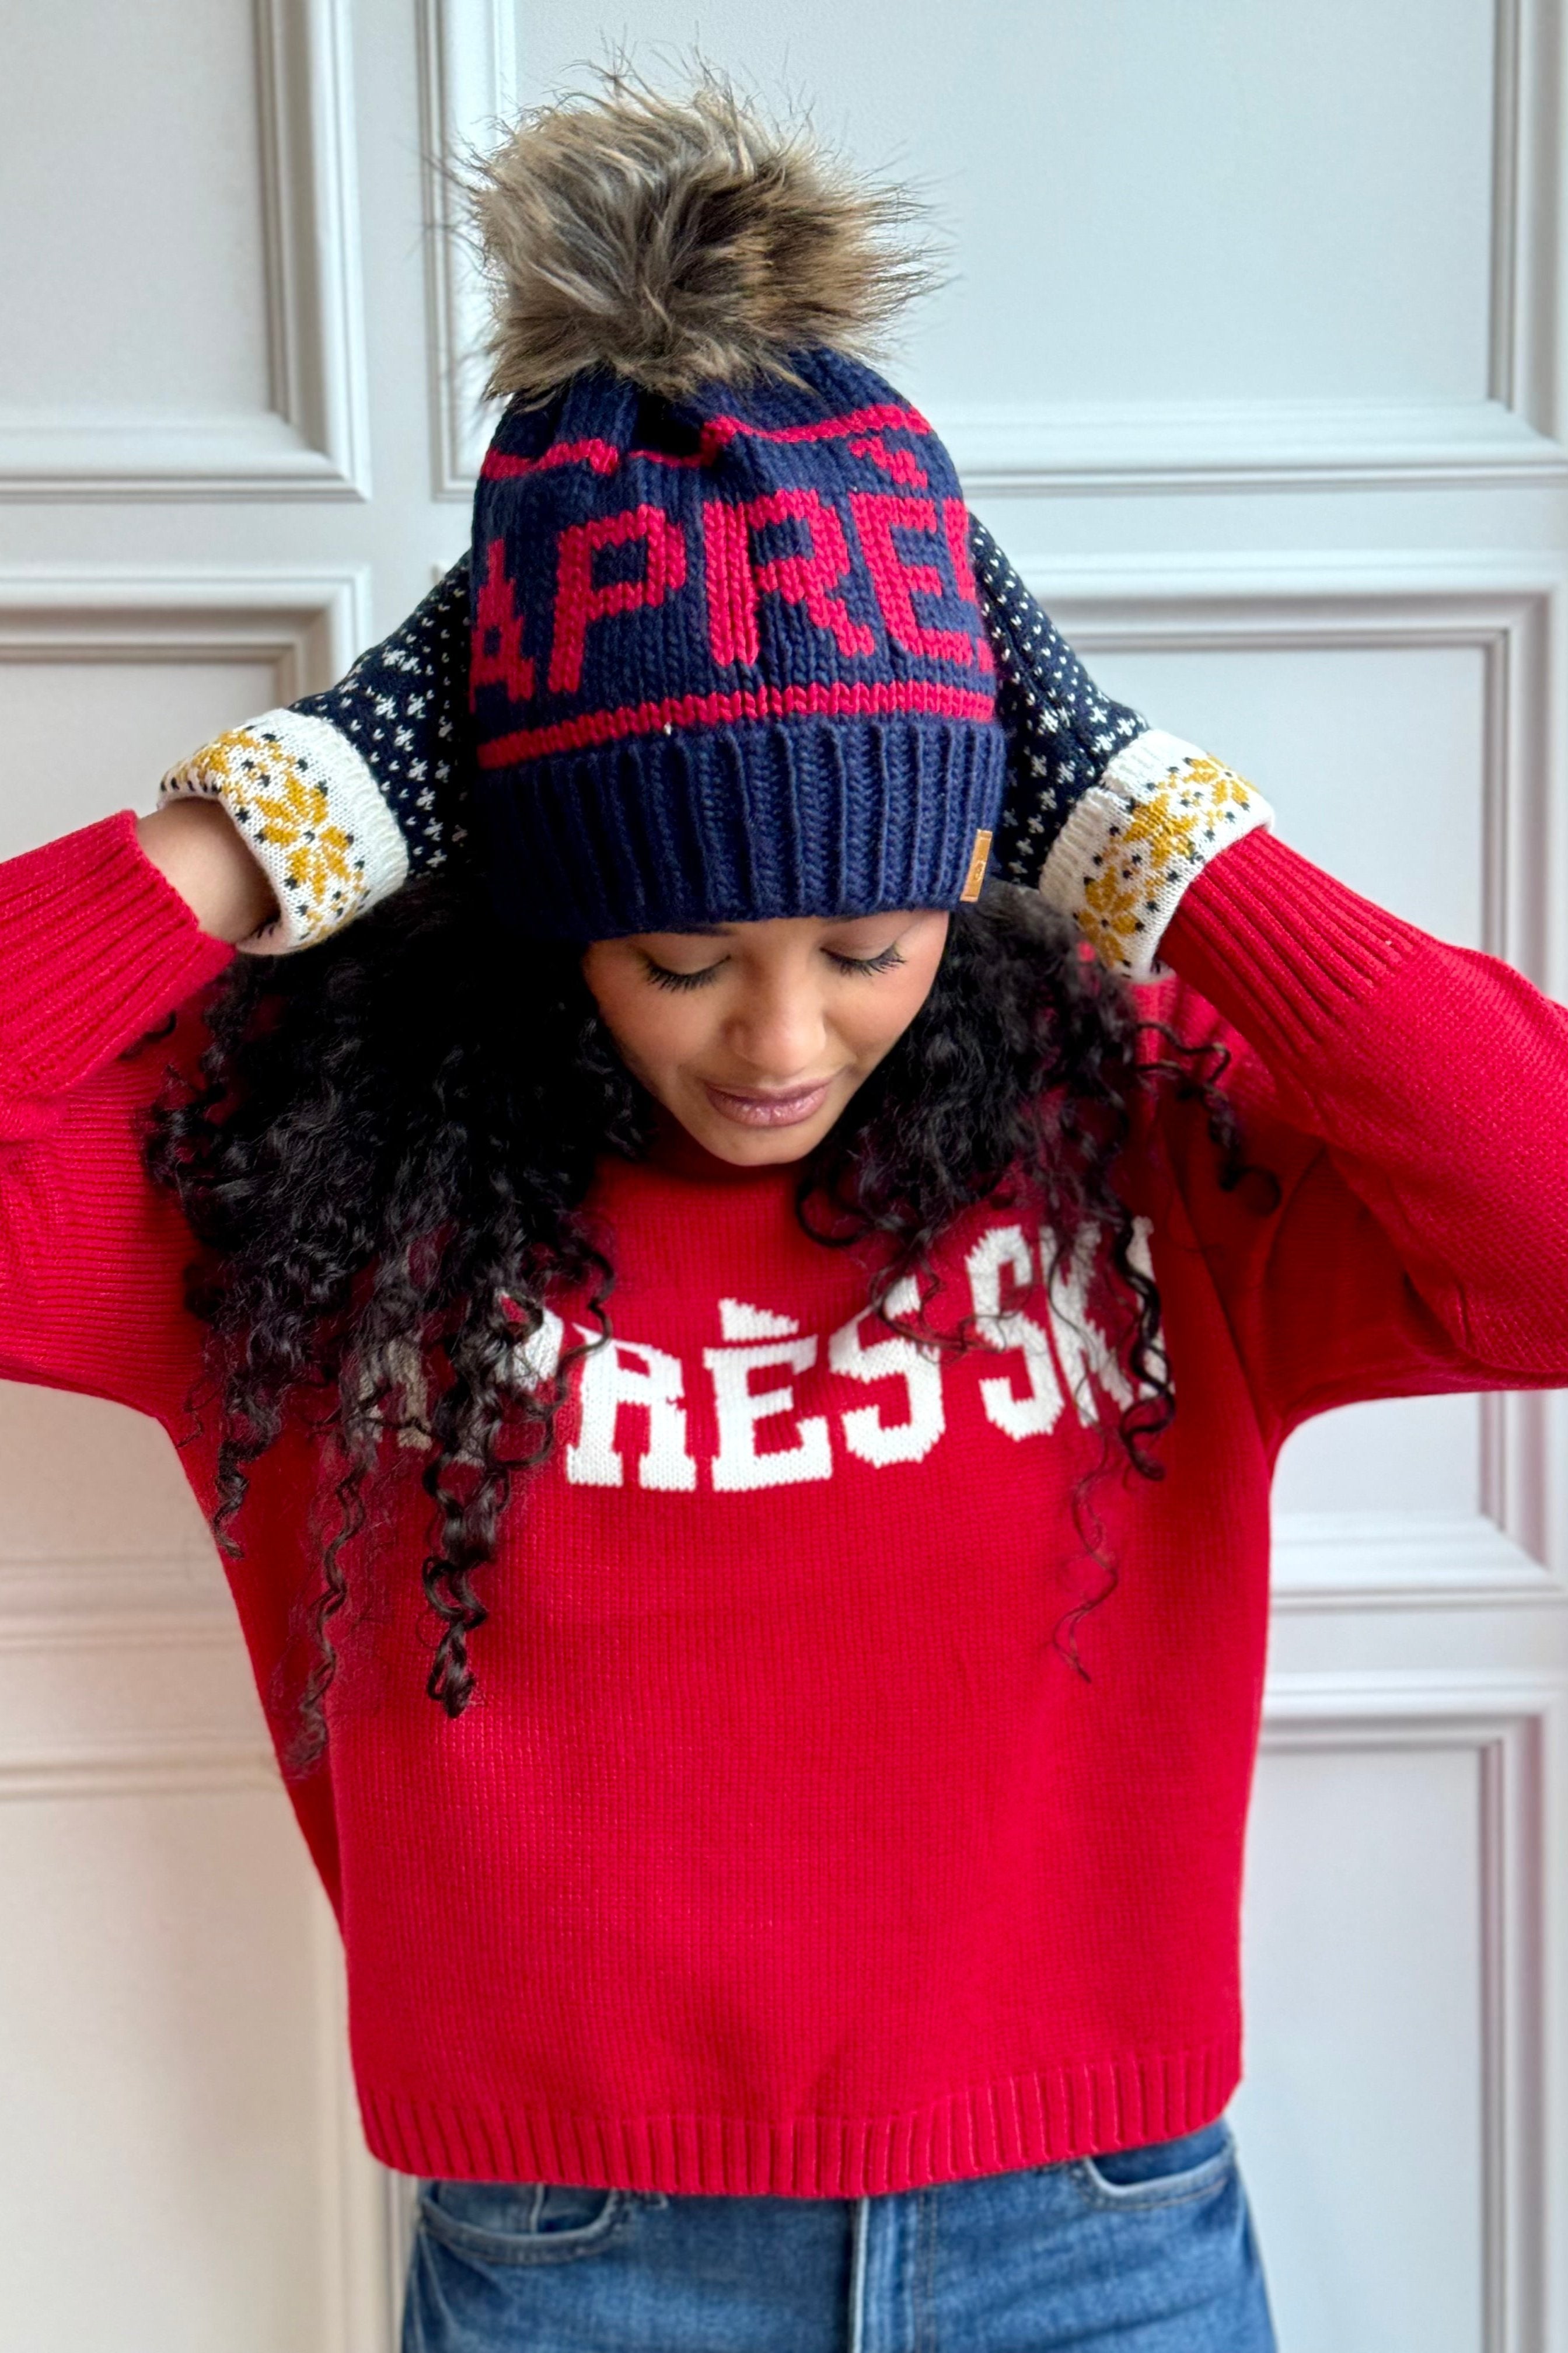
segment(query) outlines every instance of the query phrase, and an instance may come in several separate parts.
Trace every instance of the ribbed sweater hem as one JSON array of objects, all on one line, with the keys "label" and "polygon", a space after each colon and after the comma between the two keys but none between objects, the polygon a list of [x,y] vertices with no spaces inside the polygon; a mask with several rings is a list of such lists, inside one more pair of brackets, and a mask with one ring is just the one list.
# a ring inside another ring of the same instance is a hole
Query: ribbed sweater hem
[{"label": "ribbed sweater hem", "polygon": [[1240,2031],[1205,2046],[1067,2063],[960,2090],[910,2112],[865,2117],[808,2116],[752,2118],[709,2112],[594,2117],[499,2103],[444,2101],[359,2083],[359,2098],[368,2147],[388,2168],[424,2178],[560,2183],[676,2193],[847,2197],[889,2193],[1134,2147],[1196,2130],[1219,2116],[1240,2077]]}]

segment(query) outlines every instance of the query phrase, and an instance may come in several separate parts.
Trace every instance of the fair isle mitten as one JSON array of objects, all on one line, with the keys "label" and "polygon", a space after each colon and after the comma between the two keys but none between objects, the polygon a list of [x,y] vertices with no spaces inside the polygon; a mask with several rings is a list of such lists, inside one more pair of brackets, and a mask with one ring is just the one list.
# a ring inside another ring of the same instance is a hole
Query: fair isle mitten
[{"label": "fair isle mitten", "polygon": [[[162,794],[203,790],[222,797],[277,885],[282,915],[239,944],[257,953],[283,953],[321,938],[465,841],[470,761],[467,744],[469,559],[466,553],[393,636],[362,655],[337,687],[249,722],[204,747],[165,778]],[[1157,944],[1186,885],[1217,850],[1274,817],[1263,796],[1231,770],[1100,692],[979,519],[969,517],[969,543],[983,613],[997,666],[997,712],[1008,740],[1008,790],[991,863],[1002,879],[1033,887],[1077,921],[1108,967],[1136,982],[1163,976]]]},{"label": "fair isle mitten", "polygon": [[1005,880],[1038,888],[1050,903],[1074,918],[1105,965],[1132,982],[1163,978],[1158,944],[1185,888],[1213,856],[1254,828],[1272,826],[1274,812],[1259,792],[1230,768],[1180,738],[1151,727],[1142,714],[1101,692],[982,523],[970,517],[970,551],[997,670],[997,711],[1008,740],[1008,789],[994,857]]},{"label": "fair isle mitten", "polygon": [[200,795],[220,800],[274,887],[279,914],[237,944],[242,952],[289,954],[324,939],[418,874],[438,866],[466,840],[470,768],[463,738],[469,638],[467,554],[389,637],[360,656],[337,685],[229,729],[167,773],[159,786],[159,803]]}]

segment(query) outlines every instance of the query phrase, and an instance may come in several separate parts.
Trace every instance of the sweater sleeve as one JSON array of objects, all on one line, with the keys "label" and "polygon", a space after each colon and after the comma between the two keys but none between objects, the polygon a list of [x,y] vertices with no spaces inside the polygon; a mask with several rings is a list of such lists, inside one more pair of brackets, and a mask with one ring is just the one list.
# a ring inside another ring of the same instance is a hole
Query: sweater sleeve
[{"label": "sweater sleeve", "polygon": [[1315,1412],[1362,1398],[1449,1390],[1568,1387],[1568,1012],[1499,958],[1441,942],[1358,894],[1266,830],[1233,843],[1194,877],[1163,932],[1159,954],[1173,977],[1143,1002],[1185,1040],[1207,1038],[1232,1057],[1223,1082],[1242,1113],[1247,1161],[1271,1168],[1281,1185],[1279,1206],[1266,1213],[1251,1187],[1222,1191],[1201,1111],[1193,1102],[1163,1113],[1186,1205],[1213,1271],[1270,1442]]},{"label": "sweater sleeve", "polygon": [[[140,847],[134,811],[124,810],[0,864],[0,1377],[103,1396],[169,1420],[176,1415],[199,1362],[200,1327],[183,1307],[183,1270],[196,1250],[177,1201],[147,1178],[140,1160],[139,1113],[159,1091],[166,1063],[198,1025],[189,999],[229,964],[235,950],[204,932],[185,902]],[[174,1012],[172,1036],[125,1060],[119,1057]]]}]

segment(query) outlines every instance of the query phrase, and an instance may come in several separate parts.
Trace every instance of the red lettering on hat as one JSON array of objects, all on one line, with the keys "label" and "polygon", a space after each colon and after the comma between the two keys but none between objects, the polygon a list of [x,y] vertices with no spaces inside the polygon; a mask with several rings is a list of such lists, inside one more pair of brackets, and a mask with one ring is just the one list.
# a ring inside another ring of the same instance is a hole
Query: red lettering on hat
[{"label": "red lettering on hat", "polygon": [[504,574],[505,542],[498,538],[488,544],[486,575],[478,590],[470,665],[470,704],[479,687],[492,684],[503,685],[510,701],[518,703],[532,698],[536,671],[533,660],[521,650],[525,617],[516,606],[512,584]]},{"label": "red lettering on hat", "polygon": [[935,502],[930,499],[888,493],[850,491],[849,501],[876,595],[891,638],[910,652],[970,665],[976,663],[976,643],[968,631],[936,628],[922,622],[914,609],[913,594],[950,597],[953,593],[936,565],[909,561],[894,543],[895,530],[936,533],[939,524]]},{"label": "red lettering on hat", "polygon": [[959,595],[982,618],[982,627],[973,642],[977,664],[983,671],[994,672],[995,665],[976,587],[969,545],[969,513],[963,498],[948,497],[942,500],[943,522]]},{"label": "red lettering on hat", "polygon": [[880,431],[850,441],[848,446],[851,455],[868,459],[891,478],[915,488],[928,487],[930,477],[910,450],[900,448],[889,448]]},{"label": "red lettering on hat", "polygon": [[[558,556],[554,634],[548,681],[552,691],[574,691],[580,687],[587,629],[608,616],[658,607],[684,584],[687,576],[686,540],[681,525],[658,506],[647,504],[568,526],[561,535]],[[599,548],[642,540],[646,552],[642,577],[595,584],[593,561]]]},{"label": "red lettering on hat", "polygon": [[[755,663],[759,656],[758,607],[763,593],[774,593],[789,603],[802,605],[816,626],[831,633],[844,654],[869,654],[877,650],[875,632],[851,616],[842,597],[833,592],[850,571],[850,555],[839,515],[816,491],[788,487],[739,504],[712,500],[703,502],[704,548],[710,646],[716,664]],[[806,548],[755,563],[751,553],[751,532],[764,525],[788,520],[805,523],[809,537]]]},{"label": "red lettering on hat", "polygon": [[756,585],[750,560],[748,528],[743,506],[719,500],[703,502],[704,564],[710,648],[715,663],[755,662],[758,651]]}]

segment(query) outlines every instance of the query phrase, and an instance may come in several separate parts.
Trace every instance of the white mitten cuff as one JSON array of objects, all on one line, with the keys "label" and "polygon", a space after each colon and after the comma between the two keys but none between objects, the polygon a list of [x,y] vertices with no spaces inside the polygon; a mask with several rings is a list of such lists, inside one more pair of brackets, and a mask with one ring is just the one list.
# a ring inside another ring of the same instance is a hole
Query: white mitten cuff
[{"label": "white mitten cuff", "polygon": [[1159,943],[1184,890],[1210,860],[1256,827],[1272,828],[1275,812],[1258,789],[1217,759],[1163,731],[1149,729],[1115,754],[1098,781],[1074,804],[1045,862],[1037,888],[1051,905],[1074,918],[1104,965],[1132,983],[1163,979],[1170,970],[1158,960]]},{"label": "white mitten cuff", "polygon": [[219,799],[274,887],[279,913],[237,944],[242,952],[262,955],[289,954],[323,939],[402,885],[408,872],[407,846],[373,772],[342,732],[321,718],[279,707],[217,737],[163,776],[159,787],[159,806],[181,797],[204,796]]}]

